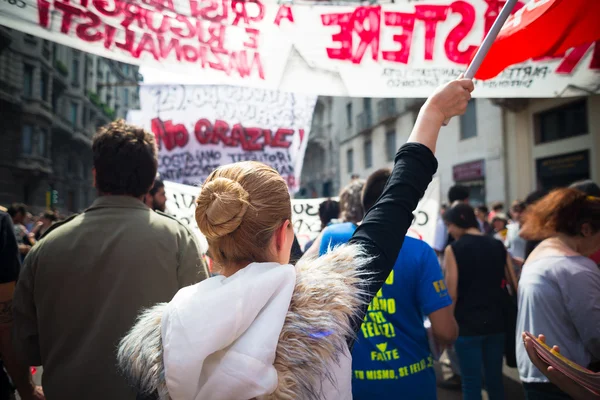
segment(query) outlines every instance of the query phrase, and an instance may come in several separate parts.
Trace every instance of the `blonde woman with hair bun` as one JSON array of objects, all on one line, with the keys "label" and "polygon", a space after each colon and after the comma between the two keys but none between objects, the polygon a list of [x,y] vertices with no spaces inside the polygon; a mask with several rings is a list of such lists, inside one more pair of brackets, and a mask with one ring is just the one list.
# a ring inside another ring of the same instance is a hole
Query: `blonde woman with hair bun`
[{"label": "blonde woman with hair bun", "polygon": [[391,271],[413,218],[412,214],[438,167],[434,152],[439,131],[445,120],[465,112],[473,86],[472,80],[458,79],[438,89],[423,106],[407,143],[398,150],[392,174],[381,197],[366,215],[348,245],[338,247],[318,258],[303,258],[294,266],[289,264],[294,234],[291,222],[291,203],[286,183],[274,169],[260,163],[244,162],[219,167],[207,178],[197,199],[196,220],[209,245],[209,254],[223,274],[180,290],[170,302],[157,305],[143,312],[134,326],[121,342],[118,350],[119,366],[138,393],[138,399],[209,400],[297,400],[348,400],[352,398],[350,348],[371,301]]}]

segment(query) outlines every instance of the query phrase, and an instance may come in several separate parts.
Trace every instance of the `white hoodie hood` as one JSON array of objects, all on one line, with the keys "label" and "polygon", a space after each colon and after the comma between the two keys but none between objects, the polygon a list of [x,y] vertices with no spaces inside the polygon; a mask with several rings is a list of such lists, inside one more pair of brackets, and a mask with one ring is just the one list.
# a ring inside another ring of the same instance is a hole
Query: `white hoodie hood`
[{"label": "white hoodie hood", "polygon": [[351,400],[351,359],[348,349],[348,339],[354,335],[353,321],[361,317],[360,310],[366,308],[364,287],[369,274],[363,268],[369,261],[359,245],[341,246],[319,258],[303,258],[294,266],[267,263],[250,265],[229,278],[215,277],[180,291],[170,303],[160,303],[142,312],[133,327],[120,342],[118,352],[119,369],[141,396],[157,395],[160,400]]},{"label": "white hoodie hood", "polygon": [[289,308],[296,281],[296,274],[293,266],[274,263],[253,263],[228,278],[220,276],[208,279],[198,284],[180,290],[166,308],[163,314],[161,331],[166,383],[170,397],[174,400],[201,399],[220,400],[249,399],[273,393],[278,385],[277,373],[273,365],[280,334]]}]

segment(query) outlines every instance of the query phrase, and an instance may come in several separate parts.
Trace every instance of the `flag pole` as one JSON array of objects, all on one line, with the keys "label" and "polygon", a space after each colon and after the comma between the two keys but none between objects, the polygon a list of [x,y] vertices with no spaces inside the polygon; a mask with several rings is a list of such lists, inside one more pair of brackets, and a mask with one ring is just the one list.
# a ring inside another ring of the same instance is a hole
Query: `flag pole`
[{"label": "flag pole", "polygon": [[[466,72],[464,78],[469,79],[473,79],[481,64],[486,56],[499,33],[518,1],[519,0],[507,0],[501,11],[494,22],[490,30],[487,34],[468,67]],[[443,122],[443,126],[445,126],[449,123],[450,119],[448,119]]]},{"label": "flag pole", "polygon": [[486,56],[499,33],[518,1],[519,0],[508,0],[505,4],[476,53],[474,58],[469,65],[465,74],[465,79],[473,79],[481,64]]}]

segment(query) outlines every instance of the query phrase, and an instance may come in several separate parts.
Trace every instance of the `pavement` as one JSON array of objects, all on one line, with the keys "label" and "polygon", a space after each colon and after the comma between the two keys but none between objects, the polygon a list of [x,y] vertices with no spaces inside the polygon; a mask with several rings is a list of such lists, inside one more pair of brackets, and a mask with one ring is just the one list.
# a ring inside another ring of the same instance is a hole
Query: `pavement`
[{"label": "pavement", "polygon": [[[524,393],[518,375],[517,369],[510,368],[505,365],[503,368],[505,392],[505,398],[511,400],[525,400]],[[462,400],[462,394],[460,390],[448,390],[438,388],[438,400]],[[452,374],[449,368],[443,366],[439,363],[435,363],[436,374],[438,381],[449,378]],[[42,368],[40,366],[34,376],[34,382],[39,385],[41,385]],[[482,390],[482,400],[490,400],[486,392]]]},{"label": "pavement", "polygon": [[[518,374],[518,370],[515,368],[510,368],[505,365],[503,367],[505,394],[505,399],[514,400],[525,400],[524,392]],[[438,400],[462,400],[462,394],[460,390],[450,390],[438,388]],[[438,381],[449,378],[452,374],[449,368],[438,363],[434,365]],[[482,392],[482,400],[490,400],[484,389]]]}]

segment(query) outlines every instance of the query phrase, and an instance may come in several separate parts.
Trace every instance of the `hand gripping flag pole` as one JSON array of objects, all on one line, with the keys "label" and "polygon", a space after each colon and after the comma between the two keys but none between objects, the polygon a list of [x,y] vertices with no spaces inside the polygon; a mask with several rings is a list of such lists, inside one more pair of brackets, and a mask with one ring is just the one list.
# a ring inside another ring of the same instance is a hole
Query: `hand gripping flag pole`
[{"label": "hand gripping flag pole", "polygon": [[[501,11],[477,51],[473,59],[469,65],[465,74],[464,78],[472,80],[502,28],[518,1],[519,0],[507,0]],[[450,119],[444,120],[444,126],[447,125]]]}]

